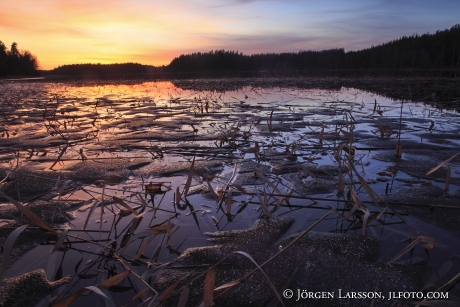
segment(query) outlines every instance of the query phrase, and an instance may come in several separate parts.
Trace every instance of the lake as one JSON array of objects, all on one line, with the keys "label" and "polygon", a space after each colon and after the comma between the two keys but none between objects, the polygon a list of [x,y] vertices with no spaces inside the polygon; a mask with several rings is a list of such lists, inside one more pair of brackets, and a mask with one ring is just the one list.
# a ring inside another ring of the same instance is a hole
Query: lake
[{"label": "lake", "polygon": [[[254,83],[220,80],[189,80],[115,83],[70,82],[64,83],[30,82],[0,82],[1,123],[0,156],[1,191],[25,205],[49,204],[48,211],[39,216],[65,236],[56,250],[57,237],[36,237],[24,242],[30,249],[6,269],[6,277],[14,277],[39,268],[44,269],[50,281],[69,275],[73,280],[60,289],[57,300],[86,286],[93,286],[129,268],[133,273],[122,284],[105,292],[118,305],[136,306],[156,294],[146,284],[154,288],[152,267],[172,261],[188,248],[209,245],[203,233],[227,230],[248,229],[258,218],[291,216],[296,219],[288,234],[305,230],[329,211],[334,212],[315,227],[315,231],[368,235],[380,238],[382,242],[380,261],[405,260],[412,256],[428,259],[431,269],[428,283],[438,288],[460,272],[459,210],[460,206],[460,160],[456,155],[460,150],[460,116],[457,110],[417,101],[396,99],[361,89],[322,82],[316,83],[259,81]],[[0,226],[10,231],[28,219],[1,215]],[[78,298],[72,306],[104,304],[102,296],[94,294]],[[132,297],[145,289],[145,293],[130,303]],[[450,293],[458,297],[460,288],[456,286]],[[415,239],[413,247],[400,254]],[[50,208],[65,208],[67,213]],[[49,298],[38,305],[47,306]],[[11,203],[2,197],[3,204]],[[58,221],[58,216],[69,220]]]}]

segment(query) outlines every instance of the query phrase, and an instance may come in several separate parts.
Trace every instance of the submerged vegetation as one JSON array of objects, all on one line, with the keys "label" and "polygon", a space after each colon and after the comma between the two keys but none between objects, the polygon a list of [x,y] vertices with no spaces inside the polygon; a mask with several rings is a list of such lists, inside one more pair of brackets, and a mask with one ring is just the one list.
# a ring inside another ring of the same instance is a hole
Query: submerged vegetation
[{"label": "submerged vegetation", "polygon": [[[416,279],[420,291],[450,291],[449,303],[458,303],[460,268],[458,261],[460,233],[459,112],[441,105],[395,100],[353,88],[329,85],[324,88],[321,80],[291,79],[236,80],[190,80],[125,84],[69,83],[0,83],[1,124],[0,153],[0,242],[2,247],[0,301],[23,306],[81,306],[98,303],[110,306],[194,306],[201,303],[207,306],[239,297],[255,288],[265,305],[291,304],[279,294],[290,285],[309,285],[303,273],[319,261],[330,270],[343,273],[339,285],[318,270],[315,276],[328,278],[327,283],[339,289],[343,283],[367,284],[374,291]],[[397,270],[398,262],[405,260],[414,264],[430,262],[429,277],[424,284],[423,270]],[[47,291],[32,299],[18,293],[17,286],[33,288],[38,281]],[[211,235],[213,243],[226,243],[220,247],[195,248],[207,245],[204,233]],[[312,237],[319,247],[317,251],[301,251]],[[297,254],[308,255],[298,267],[288,258]],[[398,303],[363,300],[365,306]],[[371,236],[382,242],[380,254]],[[311,229],[336,235],[312,234]],[[444,102],[456,103],[460,97],[452,97]],[[285,231],[288,235],[299,232],[298,237],[284,238]],[[404,83],[399,91],[412,90]],[[233,236],[240,236],[237,243],[230,241]],[[341,238],[342,244],[332,244]]]}]

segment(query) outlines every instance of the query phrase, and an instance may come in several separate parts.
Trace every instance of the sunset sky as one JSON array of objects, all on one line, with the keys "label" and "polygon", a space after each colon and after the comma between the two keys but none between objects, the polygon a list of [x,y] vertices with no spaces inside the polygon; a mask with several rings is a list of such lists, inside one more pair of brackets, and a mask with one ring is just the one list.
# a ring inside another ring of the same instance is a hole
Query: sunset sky
[{"label": "sunset sky", "polygon": [[431,33],[451,27],[460,22],[460,0],[454,0],[275,0],[192,0],[188,1],[124,0],[0,0],[0,39],[9,49],[12,42],[17,42],[19,49],[29,50],[37,56],[42,69],[51,69],[60,65],[76,63],[113,63],[134,62],[153,65],[167,65],[175,57],[183,53],[202,52],[219,49],[236,50],[247,54],[273,52],[297,52],[301,50],[319,50],[344,47],[346,51],[361,49],[386,42],[404,35]]}]

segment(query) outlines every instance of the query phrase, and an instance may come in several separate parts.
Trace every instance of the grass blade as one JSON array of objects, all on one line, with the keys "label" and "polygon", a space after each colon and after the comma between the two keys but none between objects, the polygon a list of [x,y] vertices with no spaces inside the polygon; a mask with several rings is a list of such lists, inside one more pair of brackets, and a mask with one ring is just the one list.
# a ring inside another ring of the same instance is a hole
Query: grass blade
[{"label": "grass blade", "polygon": [[186,305],[187,300],[189,295],[190,290],[188,285],[185,285],[181,293],[177,307],[185,307]]},{"label": "grass blade", "polygon": [[232,190],[233,189],[229,188],[227,193],[226,204],[226,212],[228,216],[231,212],[232,198]]},{"label": "grass blade", "polygon": [[[252,262],[253,262],[260,271],[264,276],[267,282],[274,293],[278,299],[280,303],[284,306],[284,304],[280,295],[273,284],[269,278],[263,270],[257,263],[248,253],[241,251],[237,251],[233,253],[237,253],[240,254],[246,257]],[[206,306],[204,307],[208,307],[208,306],[204,305]],[[210,304],[209,307],[212,306]]]},{"label": "grass blade", "polygon": [[88,287],[84,287],[84,289],[90,290],[103,297],[106,299],[108,299],[110,298],[106,296],[100,289],[95,286],[86,286]]},{"label": "grass blade", "polygon": [[99,287],[105,288],[109,288],[117,284],[126,278],[131,272],[130,270],[127,270],[112,277],[102,282],[97,285]]},{"label": "grass blade", "polygon": [[121,199],[115,196],[113,196],[113,200],[117,203],[121,205],[131,212],[132,213],[136,215],[137,217],[139,214],[139,213],[128,205]]},{"label": "grass blade", "polygon": [[151,289],[149,287],[145,287],[145,288],[132,297],[131,301],[134,301],[138,299],[143,295],[149,293]]},{"label": "grass blade", "polygon": [[184,189],[183,193],[183,197],[186,197],[190,187],[192,180],[194,171],[195,159],[196,157],[194,156],[190,169],[189,173]]},{"label": "grass blade", "polygon": [[96,207],[100,204],[99,201],[96,201],[89,211],[83,227],[83,230],[85,230],[89,221],[89,219],[91,215],[94,211]]},{"label": "grass blade", "polygon": [[61,248],[63,243],[67,236],[69,229],[65,229],[60,235],[59,238],[56,243],[51,252],[51,253],[55,251],[60,249]]},{"label": "grass blade", "polygon": [[418,237],[416,239],[402,250],[395,256],[389,261],[390,263],[395,261],[408,252],[414,247],[416,247],[414,246],[422,240],[420,239],[422,238]]},{"label": "grass blade", "polygon": [[181,279],[179,279],[175,282],[164,291],[159,298],[159,301],[160,303],[166,300],[170,297],[172,293],[181,281]]},{"label": "grass blade", "polygon": [[86,291],[86,289],[82,288],[83,289],[79,289],[76,293],[69,295],[65,297],[59,301],[53,304],[51,307],[66,307],[68,306]]},{"label": "grass blade", "polygon": [[215,273],[215,269],[211,268],[207,273],[204,282],[204,287],[203,289],[204,293],[203,297],[204,307],[212,307],[213,303],[213,292],[216,279]]},{"label": "grass blade", "polygon": [[428,172],[426,173],[426,177],[427,176],[433,173],[439,169],[445,164],[450,162],[451,161],[459,154],[460,154],[460,152],[456,154],[442,162]]},{"label": "grass blade", "polygon": [[13,246],[17,238],[28,225],[24,225],[14,230],[8,237],[3,247],[2,266],[1,264],[0,271],[0,282],[2,281],[8,262]]},{"label": "grass blade", "polygon": [[370,217],[370,212],[368,208],[366,208],[365,213],[363,218],[363,222],[362,231],[364,236],[366,233],[366,228],[368,221],[369,215]]},{"label": "grass blade", "polygon": [[35,225],[43,229],[51,232],[55,232],[52,228],[39,217],[27,208],[17,201],[8,196],[2,192],[0,192],[0,195],[5,198],[15,206]]},{"label": "grass blade", "polygon": [[282,195],[281,191],[270,181],[262,174],[262,172],[257,169],[253,170],[255,171],[256,175],[266,182],[278,195]]},{"label": "grass blade", "polygon": [[214,291],[216,291],[221,290],[226,288],[231,287],[238,285],[241,281],[241,279],[236,279],[238,280],[235,280],[220,286],[214,289]]}]

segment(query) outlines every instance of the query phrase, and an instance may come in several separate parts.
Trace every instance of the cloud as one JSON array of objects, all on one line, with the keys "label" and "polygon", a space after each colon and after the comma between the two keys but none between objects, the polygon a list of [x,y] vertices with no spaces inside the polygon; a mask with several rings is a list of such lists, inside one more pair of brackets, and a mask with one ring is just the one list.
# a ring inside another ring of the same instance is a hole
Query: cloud
[{"label": "cloud", "polygon": [[453,26],[458,20],[456,12],[460,11],[460,1],[441,0],[437,1],[421,0],[396,1],[392,0],[347,1],[331,0],[220,0],[213,1],[193,0],[148,1],[143,0],[42,0],[39,5],[33,0],[0,1],[0,20],[1,40],[7,45],[14,41],[37,56],[44,67],[49,68],[62,64],[94,59],[112,59],[117,62],[130,61],[143,61],[147,64],[165,63],[167,57],[171,60],[182,53],[220,49],[233,50],[248,53],[283,52],[296,52],[302,49],[318,50],[343,47],[347,50],[355,50],[386,42],[404,35],[431,32]]}]

